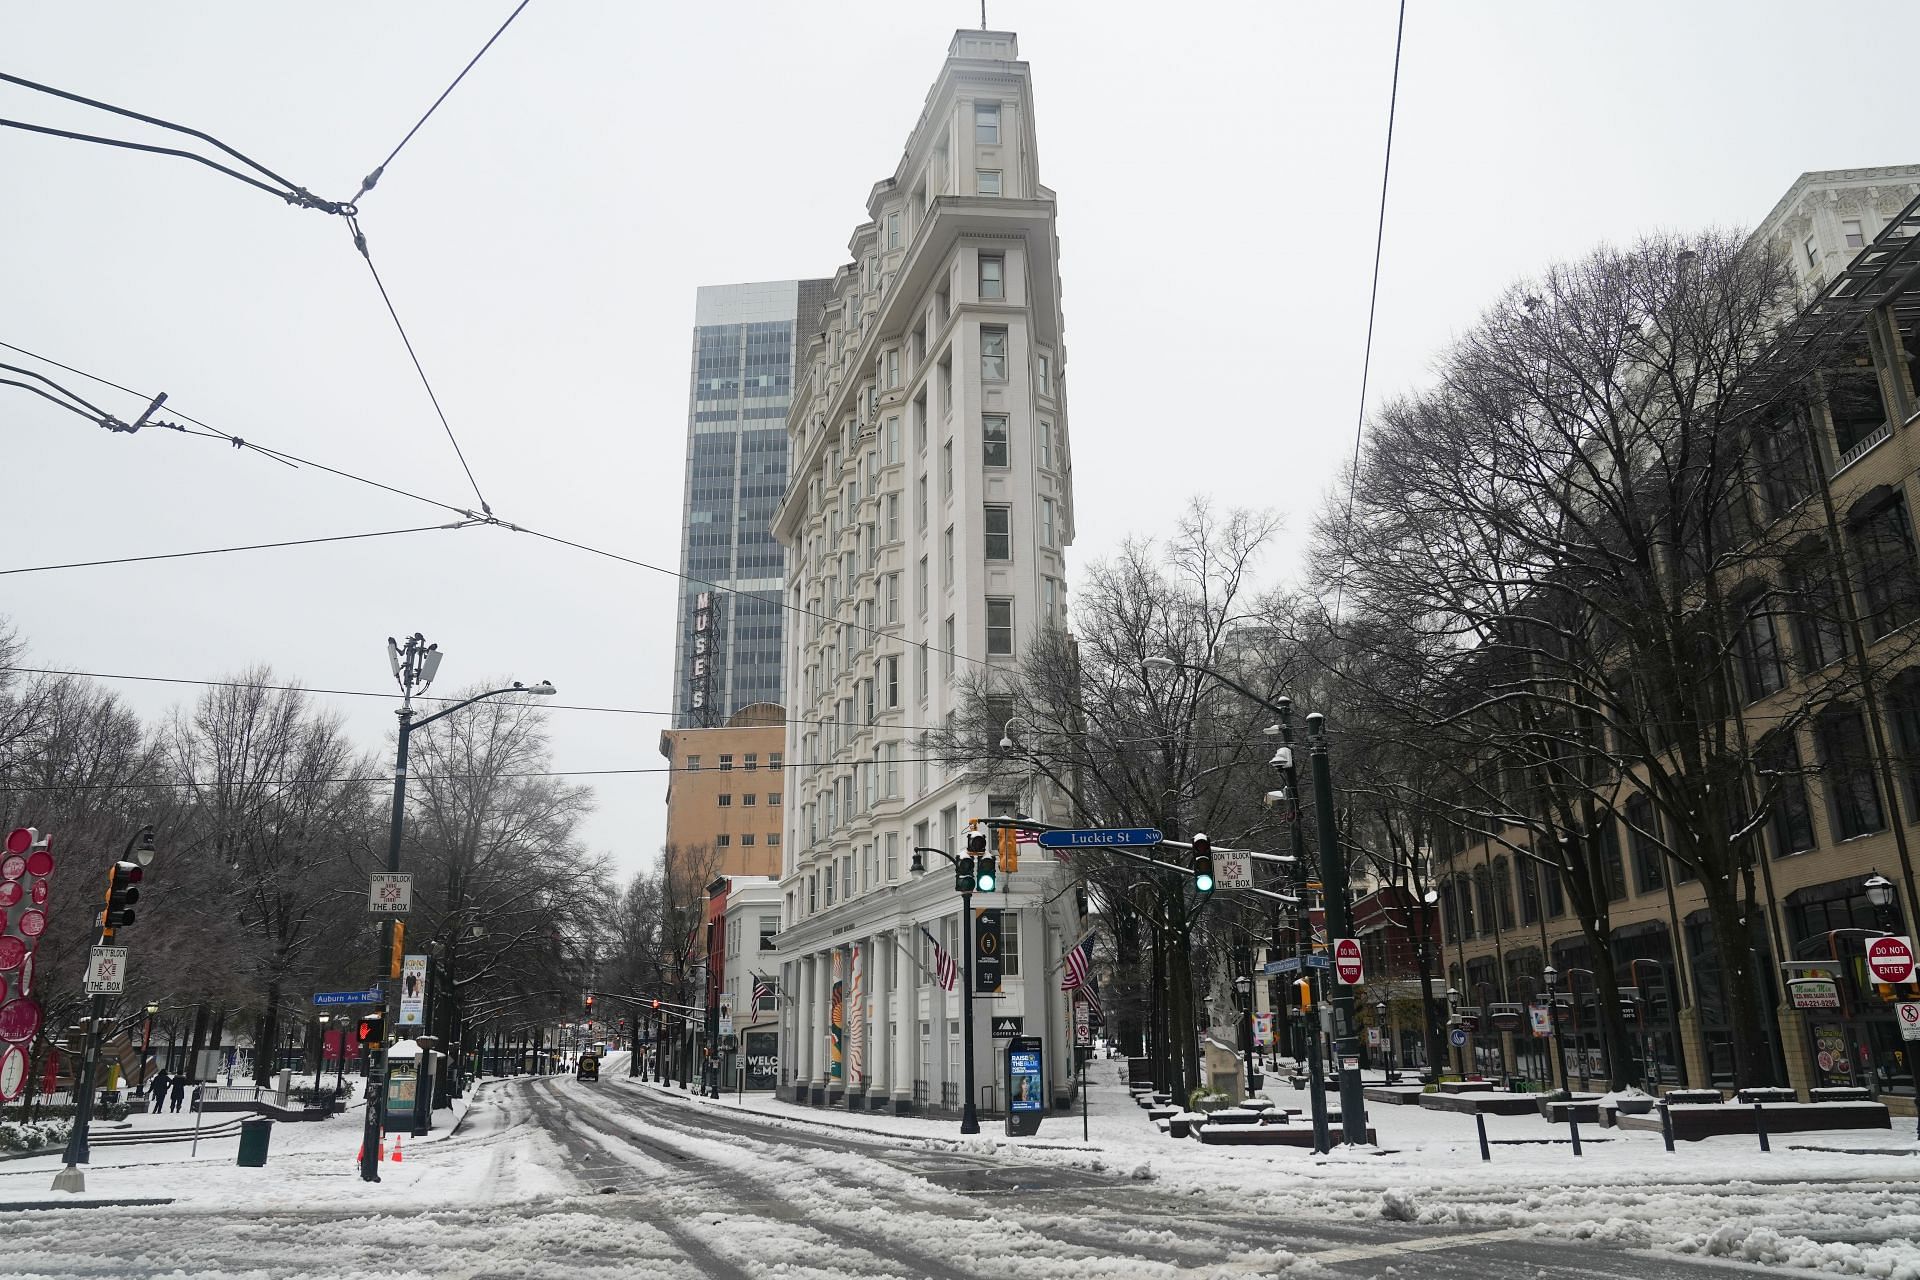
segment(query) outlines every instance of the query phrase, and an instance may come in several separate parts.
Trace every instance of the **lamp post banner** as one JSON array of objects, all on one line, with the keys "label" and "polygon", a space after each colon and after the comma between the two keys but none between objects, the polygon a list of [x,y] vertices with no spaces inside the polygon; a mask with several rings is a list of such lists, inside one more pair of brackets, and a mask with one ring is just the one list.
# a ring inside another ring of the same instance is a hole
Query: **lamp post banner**
[{"label": "lamp post banner", "polygon": [[398,1026],[422,1026],[427,983],[427,957],[423,955],[405,955],[402,961],[400,982],[401,986]]}]

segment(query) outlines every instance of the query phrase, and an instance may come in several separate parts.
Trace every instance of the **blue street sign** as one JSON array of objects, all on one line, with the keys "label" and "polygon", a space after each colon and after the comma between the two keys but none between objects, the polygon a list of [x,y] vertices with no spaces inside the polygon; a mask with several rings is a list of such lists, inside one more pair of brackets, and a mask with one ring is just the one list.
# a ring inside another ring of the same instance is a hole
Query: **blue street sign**
[{"label": "blue street sign", "polygon": [[316,1006],[340,1006],[383,1003],[382,989],[377,985],[365,991],[316,993],[312,998],[312,1004]]},{"label": "blue street sign", "polygon": [[1158,829],[1148,828],[1126,829],[1083,829],[1046,831],[1039,834],[1038,841],[1041,846],[1049,849],[1112,846],[1155,846],[1163,842],[1163,835]]},{"label": "blue street sign", "polygon": [[[1296,972],[1300,967],[1300,957],[1288,957],[1284,959],[1266,962],[1263,971],[1267,976]],[[1314,954],[1306,957],[1306,966],[1312,969],[1327,970],[1331,968],[1331,960],[1324,954]]]}]

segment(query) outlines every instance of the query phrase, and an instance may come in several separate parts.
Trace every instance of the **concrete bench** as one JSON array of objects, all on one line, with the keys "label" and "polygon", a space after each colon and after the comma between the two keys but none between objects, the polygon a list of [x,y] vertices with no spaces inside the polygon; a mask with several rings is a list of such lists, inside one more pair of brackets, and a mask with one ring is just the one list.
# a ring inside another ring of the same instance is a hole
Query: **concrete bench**
[{"label": "concrete bench", "polygon": [[[1309,1148],[1313,1147],[1314,1137],[1311,1127],[1297,1128],[1264,1125],[1250,1126],[1223,1126],[1207,1125],[1197,1133],[1199,1141],[1206,1145],[1267,1145]],[[1377,1145],[1376,1133],[1370,1126],[1366,1133],[1366,1142],[1371,1145]],[[1334,1142],[1340,1141],[1337,1128],[1330,1134]]]},{"label": "concrete bench", "polygon": [[[1871,1102],[1762,1103],[1766,1127],[1769,1134],[1851,1129],[1891,1129],[1890,1113],[1884,1104]],[[1695,1140],[1711,1136],[1757,1134],[1755,1106],[1734,1103],[1712,1106],[1671,1106],[1668,1111],[1676,1140]],[[1660,1117],[1657,1113],[1649,1115],[1620,1115],[1615,1119],[1618,1128],[1660,1131]]]},{"label": "concrete bench", "polygon": [[[1576,1098],[1572,1100],[1541,1100],[1539,1104],[1540,1114],[1551,1123],[1564,1125],[1570,1120],[1584,1124],[1601,1124],[1601,1109],[1597,1100]],[[1616,1114],[1609,1108],[1608,1115]]]},{"label": "concrete bench", "polygon": [[1421,1095],[1418,1105],[1428,1109],[1469,1114],[1498,1115],[1525,1115],[1535,1113],[1538,1105],[1538,1096],[1486,1091],[1473,1093],[1449,1092]]},{"label": "concrete bench", "polygon": [[1492,1083],[1483,1079],[1470,1079],[1458,1081],[1443,1081],[1437,1087],[1442,1094],[1474,1093],[1487,1091],[1493,1088]]},{"label": "concrete bench", "polygon": [[1413,1085],[1411,1086],[1372,1086],[1363,1090],[1363,1096],[1367,1101],[1391,1105],[1417,1105],[1425,1090],[1423,1086]]}]

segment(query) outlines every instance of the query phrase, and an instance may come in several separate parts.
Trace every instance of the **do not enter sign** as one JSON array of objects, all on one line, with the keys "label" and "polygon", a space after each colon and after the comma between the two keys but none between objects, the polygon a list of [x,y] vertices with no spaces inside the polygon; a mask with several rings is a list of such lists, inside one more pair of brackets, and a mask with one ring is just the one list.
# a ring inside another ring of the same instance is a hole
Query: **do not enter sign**
[{"label": "do not enter sign", "polygon": [[1866,945],[1867,966],[1873,980],[1881,983],[1900,984],[1912,981],[1915,967],[1912,941],[1910,937],[1891,935],[1868,939]]},{"label": "do not enter sign", "polygon": [[1363,981],[1362,949],[1356,938],[1339,938],[1333,942],[1333,963],[1337,981],[1344,985],[1356,985]]}]

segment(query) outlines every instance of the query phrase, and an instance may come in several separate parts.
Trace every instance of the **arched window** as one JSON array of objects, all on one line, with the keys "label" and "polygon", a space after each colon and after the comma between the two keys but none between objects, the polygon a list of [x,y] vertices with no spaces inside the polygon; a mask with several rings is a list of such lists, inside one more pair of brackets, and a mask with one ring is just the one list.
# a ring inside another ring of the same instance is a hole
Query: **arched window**
[{"label": "arched window", "polygon": [[1515,920],[1510,867],[1508,860],[1504,857],[1495,860],[1493,871],[1493,889],[1501,929],[1511,929],[1515,927]]}]

